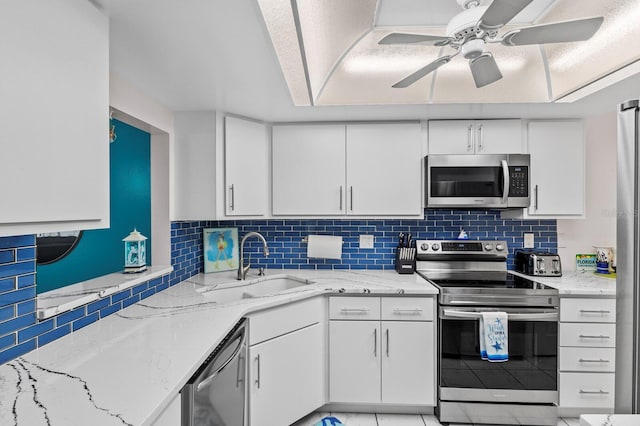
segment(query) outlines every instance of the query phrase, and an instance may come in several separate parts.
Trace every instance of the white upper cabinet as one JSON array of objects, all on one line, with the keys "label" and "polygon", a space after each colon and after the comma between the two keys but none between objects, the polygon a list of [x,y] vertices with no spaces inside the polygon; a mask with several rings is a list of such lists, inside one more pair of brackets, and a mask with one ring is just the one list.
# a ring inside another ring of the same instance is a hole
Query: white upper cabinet
[{"label": "white upper cabinet", "polygon": [[268,175],[267,169],[268,157],[267,149],[268,145],[266,126],[262,123],[226,116],[225,121],[225,136],[224,147],[225,169],[225,215],[230,216],[263,216],[267,214]]},{"label": "white upper cabinet", "polygon": [[558,120],[556,121],[531,121],[528,125],[529,148],[531,157],[531,204],[528,210],[528,217],[583,217],[585,210],[585,147],[583,123],[579,120]]},{"label": "white upper cabinet", "polygon": [[394,124],[287,125],[273,126],[273,172],[273,215],[342,215],[421,216],[421,136],[419,123],[398,123]]},{"label": "white upper cabinet", "polygon": [[513,153],[518,154],[527,152],[523,131],[522,121],[518,119],[506,119],[504,120],[441,120],[429,121],[428,154],[509,154]]},{"label": "white upper cabinet", "polygon": [[273,180],[272,191],[273,215],[331,215],[344,214],[345,208],[345,125],[281,125],[273,126],[272,159],[272,174]]},{"label": "white upper cabinet", "polygon": [[346,138],[347,142],[347,160],[348,214],[361,215],[421,215],[421,164],[420,125],[415,123],[406,124],[347,124]]},{"label": "white upper cabinet", "polygon": [[2,131],[3,151],[0,157],[2,207],[0,211],[0,235],[8,235],[77,229],[105,228],[109,226],[109,27],[108,18],[101,14],[91,2],[76,0],[49,2],[24,0],[0,3],[0,26],[4,42],[0,44],[0,55],[3,59],[0,72],[0,127]]}]

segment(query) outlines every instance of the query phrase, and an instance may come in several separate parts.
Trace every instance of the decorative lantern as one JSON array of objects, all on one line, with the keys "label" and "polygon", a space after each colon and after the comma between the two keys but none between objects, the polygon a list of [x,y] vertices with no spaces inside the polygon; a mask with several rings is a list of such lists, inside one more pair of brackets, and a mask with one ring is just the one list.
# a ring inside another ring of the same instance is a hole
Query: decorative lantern
[{"label": "decorative lantern", "polygon": [[134,273],[141,272],[146,270],[146,242],[147,238],[134,228],[134,229],[127,237],[122,240],[125,244],[125,266],[124,273]]}]

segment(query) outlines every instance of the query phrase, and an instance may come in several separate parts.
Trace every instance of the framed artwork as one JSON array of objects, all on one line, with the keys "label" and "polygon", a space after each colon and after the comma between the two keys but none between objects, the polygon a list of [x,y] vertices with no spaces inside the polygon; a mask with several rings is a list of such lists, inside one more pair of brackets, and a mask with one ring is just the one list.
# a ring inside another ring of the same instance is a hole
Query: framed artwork
[{"label": "framed artwork", "polygon": [[239,264],[238,228],[206,228],[203,230],[204,270],[205,273],[227,271],[237,269]]}]

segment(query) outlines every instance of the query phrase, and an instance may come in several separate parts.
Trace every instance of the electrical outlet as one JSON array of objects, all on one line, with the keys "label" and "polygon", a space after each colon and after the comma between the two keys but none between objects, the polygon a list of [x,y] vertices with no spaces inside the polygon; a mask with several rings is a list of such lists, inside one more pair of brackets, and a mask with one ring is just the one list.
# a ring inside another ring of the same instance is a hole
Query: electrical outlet
[{"label": "electrical outlet", "polygon": [[532,233],[524,233],[524,248],[534,248],[535,246],[534,238],[534,234]]},{"label": "electrical outlet", "polygon": [[364,234],[359,236],[359,247],[362,249],[373,249],[374,247],[374,236],[372,235],[368,235]]}]

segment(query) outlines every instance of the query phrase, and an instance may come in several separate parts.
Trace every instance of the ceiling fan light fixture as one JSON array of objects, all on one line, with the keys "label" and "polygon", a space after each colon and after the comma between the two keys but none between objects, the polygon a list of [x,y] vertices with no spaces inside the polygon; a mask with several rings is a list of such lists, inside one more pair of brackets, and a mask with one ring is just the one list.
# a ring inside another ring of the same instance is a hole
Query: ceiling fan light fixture
[{"label": "ceiling fan light fixture", "polygon": [[484,49],[485,43],[483,39],[472,39],[462,45],[461,49],[461,53],[463,57],[470,60],[476,58],[480,56],[484,53]]}]

